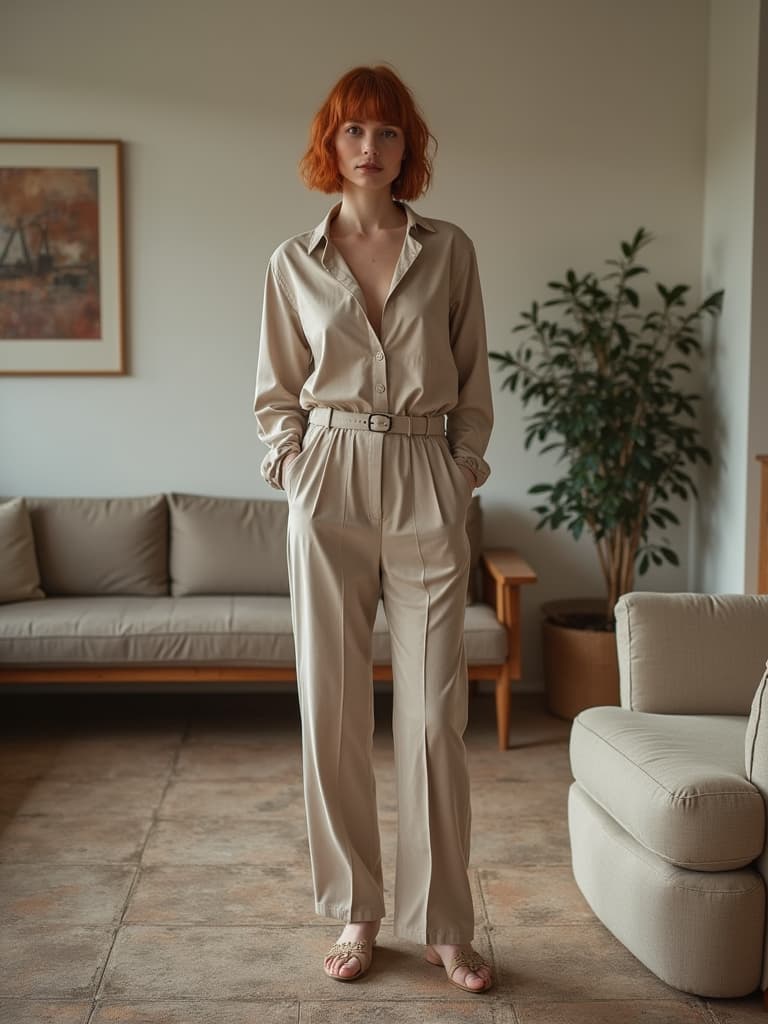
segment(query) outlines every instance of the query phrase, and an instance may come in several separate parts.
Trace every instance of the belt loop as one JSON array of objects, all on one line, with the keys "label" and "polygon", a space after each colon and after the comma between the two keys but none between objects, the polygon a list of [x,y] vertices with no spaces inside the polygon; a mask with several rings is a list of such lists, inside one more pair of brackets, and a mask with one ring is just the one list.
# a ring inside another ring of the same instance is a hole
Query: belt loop
[{"label": "belt loop", "polygon": [[331,425],[333,411],[333,407],[328,406],[326,407],[322,407],[322,422],[326,427],[330,427]]}]

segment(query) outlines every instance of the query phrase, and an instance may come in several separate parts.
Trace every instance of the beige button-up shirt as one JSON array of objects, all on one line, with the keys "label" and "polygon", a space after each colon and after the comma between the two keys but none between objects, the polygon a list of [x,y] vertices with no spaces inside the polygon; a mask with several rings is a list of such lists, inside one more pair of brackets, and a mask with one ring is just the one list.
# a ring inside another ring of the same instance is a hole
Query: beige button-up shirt
[{"label": "beige button-up shirt", "polygon": [[474,245],[462,229],[450,222],[422,217],[400,200],[407,217],[406,235],[382,313],[381,342],[368,319],[363,291],[328,233],[338,202],[312,231],[293,236],[278,246],[270,258],[266,275],[254,407],[259,439],[270,447],[260,467],[261,476],[274,488],[281,489],[284,456],[300,450],[309,410],[318,405],[354,412],[386,412],[418,416],[446,416],[446,436],[455,462],[473,471],[479,487],[492,471],[484,457],[494,421],[488,360],[484,310]]}]

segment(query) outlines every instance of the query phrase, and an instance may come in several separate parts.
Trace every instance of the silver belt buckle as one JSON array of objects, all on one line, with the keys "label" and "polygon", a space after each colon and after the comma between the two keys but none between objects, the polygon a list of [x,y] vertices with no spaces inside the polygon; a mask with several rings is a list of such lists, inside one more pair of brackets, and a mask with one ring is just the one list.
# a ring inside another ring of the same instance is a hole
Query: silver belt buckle
[{"label": "silver belt buckle", "polygon": [[[387,432],[391,429],[392,421],[391,414],[379,413],[373,413],[368,416],[367,426],[369,430],[377,432]],[[374,427],[371,421],[375,418],[384,419],[388,422],[385,427]]]}]

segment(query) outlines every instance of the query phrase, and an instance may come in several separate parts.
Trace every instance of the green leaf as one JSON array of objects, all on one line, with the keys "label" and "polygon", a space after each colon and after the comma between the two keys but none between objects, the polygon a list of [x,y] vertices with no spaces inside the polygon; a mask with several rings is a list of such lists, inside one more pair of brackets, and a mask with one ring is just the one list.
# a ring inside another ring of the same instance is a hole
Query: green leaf
[{"label": "green leaf", "polygon": [[684,309],[689,286],[656,284],[656,292],[664,301],[663,309],[643,309],[645,299],[627,283],[649,269],[634,264],[637,252],[654,237],[640,227],[629,242],[619,243],[624,258],[604,261],[610,270],[601,277],[591,271],[580,277],[570,268],[560,281],[550,281],[547,301],[533,303],[515,329],[524,331],[516,353],[493,359],[507,371],[506,387],[516,390],[525,413],[524,447],[535,445],[543,453],[557,452],[551,482],[530,489],[545,500],[533,510],[541,519],[536,528],[567,529],[576,540],[586,531],[595,539],[612,543],[617,533],[639,536],[642,547],[635,558],[639,573],[663,563],[678,564],[669,543],[648,545],[648,533],[680,522],[668,506],[669,501],[696,495],[688,467],[711,462],[711,455],[701,441],[697,418],[701,397],[678,388],[679,375],[692,373],[693,359],[702,353],[697,322],[705,311],[714,317],[722,304],[723,292],[715,292],[695,310]]}]

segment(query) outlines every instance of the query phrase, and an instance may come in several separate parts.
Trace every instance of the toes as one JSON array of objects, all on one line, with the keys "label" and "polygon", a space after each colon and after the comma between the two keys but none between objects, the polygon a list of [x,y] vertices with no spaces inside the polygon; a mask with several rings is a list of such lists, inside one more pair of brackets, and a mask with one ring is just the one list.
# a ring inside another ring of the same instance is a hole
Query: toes
[{"label": "toes", "polygon": [[476,971],[466,970],[466,972],[461,980],[461,983],[475,989],[481,989],[486,987],[490,981],[490,975],[487,968],[481,967]]},{"label": "toes", "polygon": [[490,970],[484,967],[480,967],[477,972],[470,972],[468,976],[468,983],[475,984],[475,979],[481,982],[481,985],[475,987],[485,987],[490,983],[491,979]]},{"label": "toes", "polygon": [[340,954],[336,954],[331,957],[326,957],[326,965],[333,975],[341,973],[341,969],[339,966]]}]

